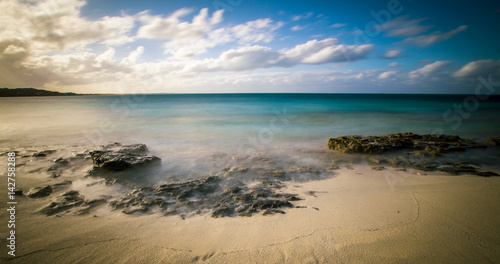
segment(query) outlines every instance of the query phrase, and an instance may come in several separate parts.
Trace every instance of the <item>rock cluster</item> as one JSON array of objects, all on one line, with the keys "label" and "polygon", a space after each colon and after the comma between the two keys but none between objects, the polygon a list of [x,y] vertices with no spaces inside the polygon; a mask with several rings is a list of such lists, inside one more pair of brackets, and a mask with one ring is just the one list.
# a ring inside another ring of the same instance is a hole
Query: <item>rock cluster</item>
[{"label": "rock cluster", "polygon": [[469,148],[485,147],[486,146],[467,139],[463,139],[458,136],[448,135],[421,135],[410,133],[399,133],[382,136],[369,136],[365,137],[357,136],[343,136],[335,138],[330,138],[328,142],[328,147],[331,149],[346,153],[359,153],[376,154],[390,151],[401,150],[419,150],[427,152],[433,156],[452,151],[463,151]]},{"label": "rock cluster", "polygon": [[250,216],[264,210],[266,214],[279,213],[285,213],[279,209],[285,207],[293,207],[290,201],[300,200],[295,194],[283,194],[276,191],[280,186],[280,184],[262,181],[260,185],[251,188],[237,184],[230,187],[222,188],[220,177],[213,176],[204,178],[192,180],[184,182],[161,185],[155,188],[151,187],[137,187],[119,200],[110,202],[111,206],[117,209],[122,209],[122,212],[128,214],[138,212],[146,212],[150,207],[155,206],[159,208],[165,215],[169,215],[183,213],[200,213],[202,210],[211,211],[211,217],[240,216]]},{"label": "rock cluster", "polygon": [[[390,165],[400,168],[410,168],[423,171],[443,171],[454,175],[463,174],[473,174],[485,177],[494,176],[498,176],[496,172],[483,171],[479,171],[479,166],[465,162],[457,162],[452,159],[445,158],[442,154],[451,152],[464,151],[474,148],[486,148],[487,146],[468,139],[463,139],[458,136],[448,135],[421,135],[410,133],[401,133],[382,136],[369,136],[365,137],[357,136],[344,136],[330,139],[328,142],[328,148],[345,153],[351,153],[372,154],[368,156],[364,156],[369,163],[380,165]],[[495,146],[497,138],[490,138],[487,143]],[[384,170],[383,166],[372,167],[375,170]]]}]

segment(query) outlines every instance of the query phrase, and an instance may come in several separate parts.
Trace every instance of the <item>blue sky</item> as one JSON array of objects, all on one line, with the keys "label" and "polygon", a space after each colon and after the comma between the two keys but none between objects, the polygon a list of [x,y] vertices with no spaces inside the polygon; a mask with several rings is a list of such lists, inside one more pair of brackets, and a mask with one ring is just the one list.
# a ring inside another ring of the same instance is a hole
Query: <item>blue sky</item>
[{"label": "blue sky", "polygon": [[189,0],[183,1],[47,0],[43,1],[23,0],[3,0],[0,5],[5,14],[0,20],[0,87],[33,87],[51,90],[85,93],[208,93],[231,92],[295,92],[432,93],[475,93],[481,77],[491,81],[487,92],[498,93],[495,83],[500,83],[500,4],[496,1],[395,1],[339,1]]}]

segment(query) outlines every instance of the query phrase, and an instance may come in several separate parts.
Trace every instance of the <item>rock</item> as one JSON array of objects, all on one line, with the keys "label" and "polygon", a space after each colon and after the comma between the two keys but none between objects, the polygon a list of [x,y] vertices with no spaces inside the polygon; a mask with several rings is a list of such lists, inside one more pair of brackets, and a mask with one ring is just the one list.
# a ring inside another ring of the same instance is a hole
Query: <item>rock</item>
[{"label": "rock", "polygon": [[150,156],[146,154],[148,148],[143,144],[138,144],[121,146],[118,142],[110,145],[102,146],[101,150],[90,151],[90,153],[94,166],[93,172],[98,169],[110,171],[122,171],[128,169],[143,167],[148,165],[159,164],[160,160],[157,156]]},{"label": "rock", "polygon": [[187,198],[196,194],[208,194],[214,192],[218,187],[219,177],[215,176],[211,176],[206,178],[193,180],[181,183],[177,183],[169,184],[162,185],[155,189],[155,194],[160,195],[173,197],[177,197],[177,199],[183,199]]},{"label": "rock", "polygon": [[61,164],[61,165],[65,165],[69,164],[69,161],[64,159],[61,157],[59,158],[54,160],[54,163]]},{"label": "rock", "polygon": [[51,194],[53,190],[52,187],[53,186],[48,185],[44,187],[39,187],[31,188],[27,195],[27,197],[32,198],[38,198],[45,197]]},{"label": "rock", "polygon": [[45,157],[50,154],[54,153],[57,150],[43,150],[45,151],[36,152],[32,154],[32,157]]},{"label": "rock", "polygon": [[375,166],[377,167],[372,167],[373,170],[380,171],[385,170],[385,167],[381,166]]},{"label": "rock", "polygon": [[340,167],[336,165],[331,165],[327,167],[327,170],[336,170],[340,169]]},{"label": "rock", "polygon": [[68,185],[71,185],[72,183],[72,181],[68,180],[64,180],[64,181],[51,185],[55,188],[60,187],[64,187]]},{"label": "rock", "polygon": [[15,189],[14,191],[14,195],[19,196],[23,196],[24,194],[23,195],[23,190],[21,189]]},{"label": "rock", "polygon": [[500,175],[494,172],[488,171],[484,172],[477,172],[476,175],[485,177],[496,176],[500,176]]},{"label": "rock", "polygon": [[148,208],[147,206],[141,205],[137,205],[139,206],[134,206],[128,207],[122,210],[123,213],[127,214],[131,214],[137,212],[147,212]]},{"label": "rock", "polygon": [[70,190],[52,199],[53,201],[39,211],[45,214],[48,216],[53,215],[58,213],[69,209],[73,207],[81,205],[84,201],[84,197],[80,195],[78,191]]},{"label": "rock", "polygon": [[211,216],[215,218],[228,216],[232,216],[234,214],[235,208],[230,206],[224,205],[218,207],[213,210]]},{"label": "rock", "polygon": [[493,138],[488,138],[486,141],[487,144],[494,146],[499,146],[500,144],[500,137],[491,137]]},{"label": "rock", "polygon": [[403,149],[421,151],[431,156],[435,157],[441,153],[445,153],[451,151],[463,151],[469,148],[485,147],[471,140],[466,140],[454,135],[432,135],[428,134],[424,135],[419,135],[411,133],[399,133],[382,136],[369,136],[365,137],[357,136],[343,136],[335,138],[330,138],[328,142],[328,147],[331,149],[347,153],[361,153],[374,154]]}]

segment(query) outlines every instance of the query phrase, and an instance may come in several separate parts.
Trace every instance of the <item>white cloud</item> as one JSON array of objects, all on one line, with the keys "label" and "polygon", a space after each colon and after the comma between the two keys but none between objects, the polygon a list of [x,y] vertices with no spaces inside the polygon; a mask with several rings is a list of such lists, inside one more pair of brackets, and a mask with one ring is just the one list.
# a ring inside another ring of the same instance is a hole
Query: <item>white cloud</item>
[{"label": "white cloud", "polygon": [[451,64],[451,61],[437,61],[435,62],[427,65],[423,67],[416,70],[412,71],[409,73],[409,77],[413,79],[420,78],[426,78],[431,76],[435,74],[441,70],[443,68]]},{"label": "white cloud", "polygon": [[129,56],[128,56],[122,60],[122,64],[129,65],[135,64],[136,62],[140,57],[143,53],[144,52],[144,48],[143,46],[139,46],[138,48],[129,54]]},{"label": "white cloud", "polygon": [[263,42],[267,43],[274,39],[274,32],[283,26],[282,22],[273,23],[273,19],[267,18],[265,19],[260,19],[252,21],[247,22],[244,24],[237,25],[231,28],[230,30],[234,37],[238,39],[240,43],[248,43]]},{"label": "white cloud", "polygon": [[496,75],[500,75],[500,60],[488,59],[490,60],[480,60],[471,62],[465,65],[453,74],[458,78],[476,78],[480,76],[488,76],[491,74]]},{"label": "white cloud", "polygon": [[290,29],[293,31],[299,31],[304,29],[308,27],[306,26],[301,26],[297,25],[295,26],[294,26]]},{"label": "white cloud", "polygon": [[282,22],[274,22],[271,18],[259,19],[230,27],[225,27],[215,28],[222,20],[223,10],[219,10],[215,12],[209,17],[207,8],[202,9],[193,19],[191,23],[181,20],[182,17],[192,12],[192,10],[183,8],[178,10],[168,17],[152,16],[146,12],[142,12],[139,16],[140,21],[144,24],[138,29],[138,37],[144,38],[163,39],[170,40],[163,45],[166,54],[170,54],[177,58],[191,58],[204,53],[210,48],[223,44],[236,41],[241,44],[261,42],[268,43],[274,39],[276,30],[283,26]]},{"label": "white cloud", "polygon": [[383,58],[390,59],[394,59],[400,57],[403,52],[403,50],[398,49],[394,49],[392,50],[388,50],[384,56],[383,57]]},{"label": "white cloud", "polygon": [[378,77],[378,79],[388,79],[395,75],[398,72],[396,71],[385,71],[387,72],[382,72]]},{"label": "white cloud", "polygon": [[423,21],[427,19],[418,19],[408,20],[409,16],[407,15],[405,16],[401,16],[391,20],[384,24],[380,25],[380,30],[387,32],[385,36],[394,37],[407,37],[417,35],[425,32],[434,26],[430,25],[418,25]]},{"label": "white cloud", "polygon": [[80,13],[80,9],[85,3],[84,1],[72,0],[48,0],[31,3],[23,3],[16,1],[11,0],[0,2],[0,10],[3,11],[0,20],[2,31],[1,39],[16,39],[30,43],[30,50],[37,53],[56,50],[65,50],[77,47],[83,47],[89,44],[94,43],[102,39],[125,38],[134,25],[134,17],[128,16],[121,16],[111,17],[107,16],[95,21],[91,21],[81,17]]},{"label": "white cloud", "polygon": [[180,18],[190,14],[193,10],[186,8],[181,8],[169,16],[164,18],[161,16],[152,16],[147,12],[141,12],[139,15],[139,20],[144,24],[137,30],[137,36],[141,38],[168,39],[182,39],[189,40],[201,38],[211,30],[213,26],[221,22],[224,10],[219,10],[214,12],[210,18],[208,15],[208,8],[204,8],[200,10],[199,14],[194,16],[191,23],[183,21]]},{"label": "white cloud", "polygon": [[415,37],[411,37],[404,40],[403,39],[403,43],[413,44],[422,47],[427,47],[438,43],[448,39],[453,36],[461,32],[466,30],[468,26],[464,25],[463,25],[451,31],[444,33],[437,31],[427,35],[423,35]]},{"label": "white cloud", "polygon": [[330,26],[333,28],[339,28],[344,27],[348,24],[346,23],[336,23]]},{"label": "white cloud", "polygon": [[274,67],[292,67],[301,64],[319,64],[345,62],[357,60],[365,58],[373,49],[373,45],[362,45],[358,46],[352,45],[337,45],[338,39],[327,39],[319,41],[317,40],[312,40],[300,45],[298,45],[291,49],[286,49],[275,51],[268,47],[258,46],[248,46],[236,49],[232,49],[223,53],[216,59],[207,59],[190,63],[184,70],[184,72],[206,72],[229,71],[240,71]]},{"label": "white cloud", "polygon": [[390,65],[388,66],[393,67],[400,67],[404,64],[402,64],[398,62],[393,62],[388,64]]},{"label": "white cloud", "polygon": [[293,16],[292,19],[294,21],[298,21],[303,19],[307,19],[314,15],[314,13],[313,12],[309,12],[305,14],[297,15]]}]

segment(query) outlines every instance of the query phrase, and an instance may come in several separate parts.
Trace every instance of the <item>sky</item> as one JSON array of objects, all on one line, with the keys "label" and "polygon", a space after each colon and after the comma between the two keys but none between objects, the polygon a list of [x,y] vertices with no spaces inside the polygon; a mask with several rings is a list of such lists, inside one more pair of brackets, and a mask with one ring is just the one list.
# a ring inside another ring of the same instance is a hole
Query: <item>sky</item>
[{"label": "sky", "polygon": [[358,1],[232,0],[164,0],[160,1],[138,0],[0,0],[0,87],[31,87],[55,91],[83,93],[344,93],[419,93],[500,94],[500,1],[433,1],[411,0]]}]

